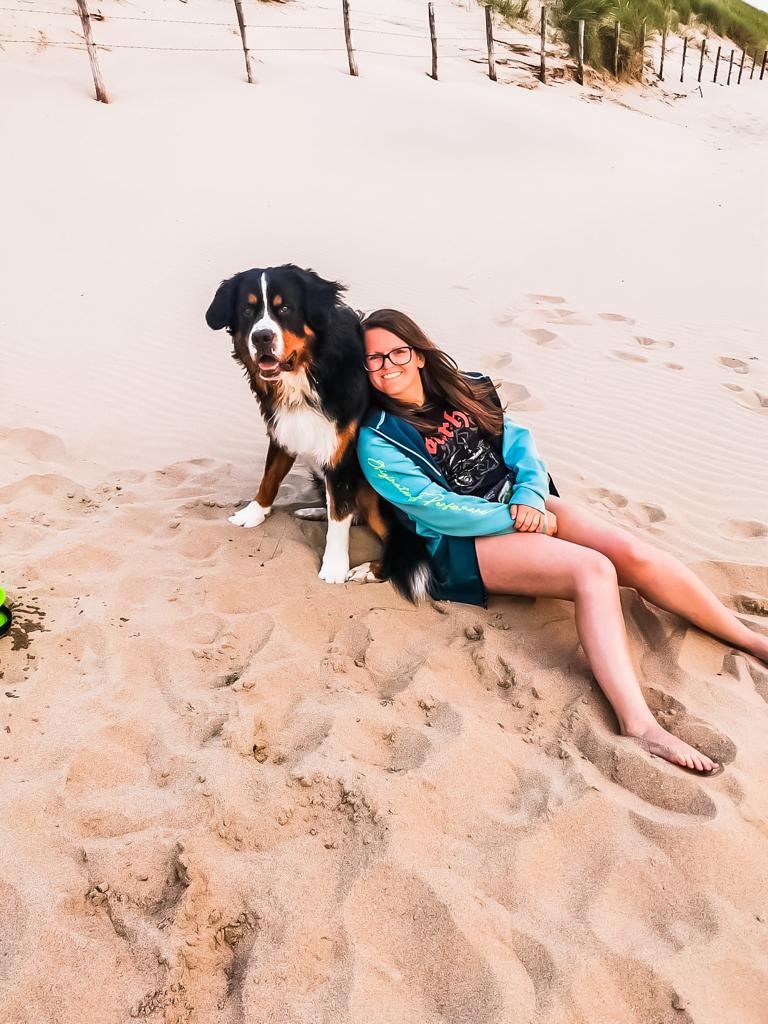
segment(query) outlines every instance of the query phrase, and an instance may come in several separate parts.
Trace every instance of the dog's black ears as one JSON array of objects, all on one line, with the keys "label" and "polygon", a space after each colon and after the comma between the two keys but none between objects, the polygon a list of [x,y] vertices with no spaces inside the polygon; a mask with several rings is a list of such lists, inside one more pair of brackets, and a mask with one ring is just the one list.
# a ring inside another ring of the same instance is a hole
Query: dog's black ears
[{"label": "dog's black ears", "polygon": [[222,282],[216,292],[213,300],[206,313],[206,321],[209,327],[214,330],[219,330],[226,327],[232,331],[235,326],[235,319],[236,313],[235,306],[239,280],[242,274],[236,274],[231,278]]},{"label": "dog's black ears", "polygon": [[334,308],[341,293],[345,290],[344,285],[324,279],[312,270],[306,270],[290,265],[291,270],[298,276],[304,289],[305,297],[305,308],[308,325],[315,330],[324,328],[327,324],[330,314]]}]

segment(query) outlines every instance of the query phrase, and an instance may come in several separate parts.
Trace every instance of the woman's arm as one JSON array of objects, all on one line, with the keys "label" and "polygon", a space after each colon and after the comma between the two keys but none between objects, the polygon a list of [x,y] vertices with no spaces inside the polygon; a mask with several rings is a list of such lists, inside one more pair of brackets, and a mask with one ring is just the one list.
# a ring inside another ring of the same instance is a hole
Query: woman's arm
[{"label": "woman's arm", "polygon": [[548,472],[545,465],[538,453],[532,435],[528,429],[516,423],[505,413],[502,445],[504,461],[508,468],[515,471],[516,481],[509,501],[509,505],[525,505],[543,513],[545,509],[545,500],[549,490]]},{"label": "woman's arm", "polygon": [[515,532],[508,506],[469,495],[462,495],[446,489],[431,480],[405,452],[368,428],[362,428],[358,442],[358,456],[364,473],[371,486],[385,499],[403,511],[414,521],[423,524],[438,533],[453,536],[483,536]]}]

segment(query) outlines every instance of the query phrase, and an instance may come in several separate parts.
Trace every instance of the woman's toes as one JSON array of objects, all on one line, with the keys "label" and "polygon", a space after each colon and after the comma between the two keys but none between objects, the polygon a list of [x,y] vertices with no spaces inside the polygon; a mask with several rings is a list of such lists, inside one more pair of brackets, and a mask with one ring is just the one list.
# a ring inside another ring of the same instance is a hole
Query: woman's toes
[{"label": "woman's toes", "polygon": [[630,730],[628,734],[633,735],[642,740],[651,754],[666,759],[672,763],[691,770],[708,773],[718,771],[720,767],[718,763],[684,742],[657,724],[650,728],[640,729],[636,732]]}]

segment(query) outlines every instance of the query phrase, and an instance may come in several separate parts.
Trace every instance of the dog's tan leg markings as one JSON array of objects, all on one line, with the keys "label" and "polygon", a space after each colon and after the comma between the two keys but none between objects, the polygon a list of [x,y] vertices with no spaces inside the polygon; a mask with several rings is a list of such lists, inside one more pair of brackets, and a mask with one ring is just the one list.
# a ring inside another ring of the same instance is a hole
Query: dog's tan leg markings
[{"label": "dog's tan leg markings", "polygon": [[290,454],[270,440],[265,466],[264,474],[255,499],[263,507],[271,507],[283,480],[294,464],[296,456]]},{"label": "dog's tan leg markings", "polygon": [[358,424],[353,422],[337,431],[338,441],[337,447],[331,459],[331,466],[337,466],[351,445],[356,442]]},{"label": "dog's tan leg markings", "polygon": [[372,489],[368,483],[364,481],[357,493],[357,504],[363,520],[382,542],[386,539],[388,529],[381,514],[379,495]]},{"label": "dog's tan leg markings", "polygon": [[272,505],[283,480],[293,465],[295,457],[270,440],[265,466],[265,470],[255,499],[228,519],[234,525],[250,528],[260,525],[271,511]]}]

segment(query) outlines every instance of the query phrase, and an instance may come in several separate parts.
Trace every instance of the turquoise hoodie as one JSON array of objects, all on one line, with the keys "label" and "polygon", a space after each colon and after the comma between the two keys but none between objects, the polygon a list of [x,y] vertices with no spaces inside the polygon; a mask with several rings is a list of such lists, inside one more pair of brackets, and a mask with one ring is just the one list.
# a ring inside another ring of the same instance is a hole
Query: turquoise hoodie
[{"label": "turquoise hoodie", "polygon": [[[394,507],[404,525],[425,539],[435,579],[435,598],[485,605],[486,597],[477,562],[474,537],[514,533],[514,524],[510,518],[509,505],[451,491],[417,429],[401,419],[378,409],[372,409],[359,432],[358,455],[362,469],[371,486]],[[505,413],[502,443],[503,460],[516,478],[508,504],[523,504],[544,512],[546,494],[557,492],[537,451],[531,433]],[[490,380],[482,374],[466,373],[467,377],[479,383]]]}]

